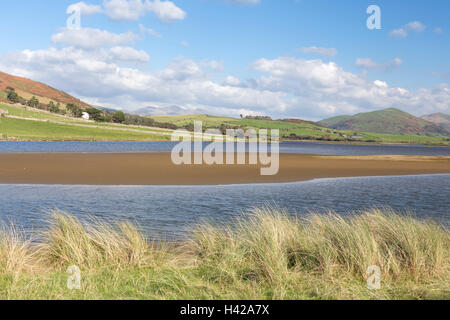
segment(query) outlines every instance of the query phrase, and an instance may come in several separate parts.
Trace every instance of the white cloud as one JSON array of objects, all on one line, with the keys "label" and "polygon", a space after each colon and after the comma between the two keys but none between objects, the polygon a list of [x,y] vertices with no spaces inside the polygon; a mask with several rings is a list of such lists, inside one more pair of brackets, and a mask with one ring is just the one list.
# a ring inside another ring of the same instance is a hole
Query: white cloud
[{"label": "white cloud", "polygon": [[215,71],[223,71],[224,69],[224,62],[222,61],[211,60],[207,60],[199,63],[202,67],[205,67]]},{"label": "white cloud", "polygon": [[146,1],[146,5],[150,11],[151,11],[162,21],[169,23],[175,20],[182,20],[186,18],[186,13],[172,2],[170,1],[165,1],[156,0],[152,1]]},{"label": "white cloud", "polygon": [[241,83],[241,81],[237,78],[233,76],[229,75],[231,76],[227,76],[224,82],[224,85],[233,86],[239,86]]},{"label": "white cloud", "polygon": [[415,33],[423,32],[427,27],[422,23],[418,21],[412,21],[414,22],[410,22],[402,27],[394,30],[389,33],[390,38],[391,37],[403,37],[401,38],[407,37],[410,32],[417,32]]},{"label": "white cloud", "polygon": [[355,66],[370,69],[374,69],[380,71],[390,71],[398,67],[403,64],[403,61],[399,58],[395,58],[389,61],[383,62],[376,62],[369,58],[358,58],[355,62]]},{"label": "white cloud", "polygon": [[52,36],[51,41],[56,44],[63,44],[85,48],[93,48],[103,46],[111,46],[122,45],[134,42],[138,39],[138,36],[131,32],[117,34],[104,30],[88,28],[76,29],[70,29],[64,28],[62,31]]},{"label": "white cloud", "polygon": [[131,47],[126,47],[118,46],[110,49],[109,51],[113,60],[115,61],[132,62],[140,62],[144,63],[149,61],[150,59],[149,55],[144,51],[140,50],[137,50]]},{"label": "white cloud", "polygon": [[162,35],[160,34],[156,31],[152,29],[148,28],[147,28],[141,24],[140,23],[139,27],[141,34],[146,35],[148,35],[147,34],[157,38],[162,38]]},{"label": "white cloud", "polygon": [[386,82],[378,80],[376,80],[375,79],[374,84],[379,87],[386,88],[388,87],[388,84]]},{"label": "white cloud", "polygon": [[114,20],[137,20],[144,16],[149,12],[153,12],[161,21],[168,23],[172,22],[174,20],[181,20],[185,18],[186,14],[182,9],[178,7],[171,1],[151,0],[104,0],[103,4],[108,17]]},{"label": "white cloud", "polygon": [[181,41],[180,44],[180,45],[184,47],[188,47],[190,45],[189,42],[185,41]]},{"label": "white cloud", "polygon": [[87,4],[83,2],[80,2],[72,4],[67,8],[67,13],[70,14],[74,12],[75,11],[80,10],[81,14],[87,16],[100,13],[102,12],[102,10],[101,6],[97,5],[93,5]]},{"label": "white cloud", "polygon": [[137,20],[146,14],[147,10],[144,4],[141,0],[106,0],[102,3],[105,9],[105,13],[109,16],[108,17],[114,20]]},{"label": "white cloud", "polygon": [[4,55],[0,55],[0,70],[28,77],[48,84],[91,101],[97,99],[99,105],[122,107],[126,109],[153,106],[160,108],[178,106],[188,113],[200,110],[214,114],[238,115],[242,113],[249,114],[266,114],[278,117],[301,117],[309,119],[318,119],[334,115],[368,111],[390,107],[397,107],[418,114],[430,113],[439,111],[446,112],[450,111],[450,85],[442,84],[434,88],[409,91],[403,88],[390,87],[384,80],[371,81],[358,75],[346,71],[334,62],[324,62],[320,60],[308,60],[289,57],[281,57],[274,59],[259,59],[251,65],[252,69],[261,75],[250,81],[230,76],[224,80],[214,81],[214,75],[207,71],[207,63],[181,58],[174,59],[166,68],[152,72],[141,71],[137,68],[123,66],[120,59],[131,58],[137,62],[146,60],[145,56],[127,49],[85,49],[70,47],[71,48],[40,50],[27,50]]},{"label": "white cloud", "polygon": [[434,29],[434,33],[439,34],[443,34],[443,29],[439,27],[438,27]]},{"label": "white cloud", "polygon": [[338,50],[334,48],[330,48],[318,47],[313,46],[311,47],[303,47],[299,49],[300,52],[305,53],[310,53],[317,54],[330,57],[334,57],[334,56],[338,55]]}]

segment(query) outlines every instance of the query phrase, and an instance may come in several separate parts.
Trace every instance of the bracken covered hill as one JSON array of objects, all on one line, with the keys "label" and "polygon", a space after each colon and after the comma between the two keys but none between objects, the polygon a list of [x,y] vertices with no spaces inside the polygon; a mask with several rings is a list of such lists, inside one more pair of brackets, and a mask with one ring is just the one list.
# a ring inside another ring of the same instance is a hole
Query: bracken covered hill
[{"label": "bracken covered hill", "polygon": [[1,72],[0,73],[0,94],[0,98],[2,95],[4,100],[5,96],[8,87],[14,88],[19,95],[25,99],[29,99],[33,96],[36,96],[41,102],[46,103],[50,101],[59,102],[62,104],[67,104],[72,103],[84,109],[90,106],[88,104],[62,91],[53,88],[40,82],[35,81]]}]

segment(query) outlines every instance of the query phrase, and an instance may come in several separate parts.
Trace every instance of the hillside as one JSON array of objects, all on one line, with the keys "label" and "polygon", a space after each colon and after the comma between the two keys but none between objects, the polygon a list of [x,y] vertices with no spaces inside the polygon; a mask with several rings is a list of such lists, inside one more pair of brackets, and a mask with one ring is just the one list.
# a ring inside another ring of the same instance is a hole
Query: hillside
[{"label": "hillside", "polygon": [[434,113],[436,114],[433,114],[422,116],[422,120],[423,119],[436,124],[438,125],[445,130],[450,133],[450,114],[438,113]]},{"label": "hillside", "polygon": [[42,103],[48,104],[51,100],[56,103],[59,102],[64,105],[71,103],[76,105],[84,109],[90,106],[88,104],[66,93],[39,82],[24,78],[11,75],[6,73],[0,72],[0,99],[6,100],[6,92],[8,87],[14,88],[17,93],[22,97],[27,100],[34,96]]},{"label": "hillside", "polygon": [[318,124],[337,130],[349,130],[390,134],[414,135],[423,136],[445,136],[450,134],[437,124],[414,116],[406,112],[393,108],[383,110],[357,114],[353,116],[342,116],[326,119],[319,122]]}]

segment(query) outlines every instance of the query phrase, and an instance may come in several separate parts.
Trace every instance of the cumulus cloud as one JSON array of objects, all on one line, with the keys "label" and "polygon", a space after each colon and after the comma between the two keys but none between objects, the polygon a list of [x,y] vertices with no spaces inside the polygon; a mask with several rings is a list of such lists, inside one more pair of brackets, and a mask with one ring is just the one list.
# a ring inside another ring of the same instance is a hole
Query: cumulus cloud
[{"label": "cumulus cloud", "polygon": [[310,53],[317,54],[330,57],[334,57],[334,56],[338,55],[338,50],[334,48],[330,48],[318,47],[313,46],[311,47],[303,47],[298,50],[299,51],[303,53]]},{"label": "cumulus cloud", "polygon": [[149,55],[144,51],[140,50],[137,50],[131,47],[116,46],[116,47],[111,48],[109,51],[111,55],[111,57],[113,61],[133,62],[140,62],[144,63],[149,61],[150,59]]},{"label": "cumulus cloud", "polygon": [[56,44],[63,44],[85,48],[93,48],[103,46],[112,46],[128,44],[137,40],[138,36],[131,32],[117,34],[104,30],[90,28],[72,29],[65,28],[60,32],[51,36],[51,41]]},{"label": "cumulus cloud", "polygon": [[186,13],[172,2],[170,1],[165,1],[156,0],[152,1],[146,1],[146,5],[149,11],[151,11],[162,21],[169,23],[175,20],[182,20],[186,18]]},{"label": "cumulus cloud", "polygon": [[146,15],[147,13],[152,12],[162,21],[168,23],[172,22],[174,20],[180,20],[185,19],[186,13],[180,8],[170,1],[152,0],[104,0],[103,4],[105,11],[109,18],[116,20],[137,20]]},{"label": "cumulus cloud", "polygon": [[392,30],[389,34],[390,37],[400,37],[402,38],[407,37],[410,32],[414,32],[417,33],[422,32],[426,29],[426,25],[418,21],[414,21],[409,23],[398,29]]},{"label": "cumulus cloud", "polygon": [[188,112],[202,110],[209,113],[235,115],[244,114],[266,114],[278,117],[301,117],[309,119],[318,119],[338,114],[360,112],[390,107],[398,107],[417,114],[431,113],[439,111],[448,112],[450,104],[450,88],[448,84],[442,84],[432,89],[420,89],[412,92],[402,88],[391,87],[382,80],[372,81],[347,71],[335,63],[286,57],[281,57],[274,59],[259,59],[250,66],[257,76],[250,81],[230,76],[223,80],[215,80],[214,75],[208,72],[208,63],[182,58],[175,59],[165,68],[150,73],[137,68],[123,65],[120,60],[127,58],[133,59],[138,62],[146,60],[145,54],[118,47],[120,48],[87,50],[74,47],[33,51],[27,50],[4,55],[0,55],[0,69],[47,83],[80,97],[90,100],[97,98],[98,104],[114,107],[123,107],[129,110],[150,105],[162,108],[176,105]]},{"label": "cumulus cloud", "polygon": [[403,64],[403,61],[399,58],[395,58],[391,60],[384,62],[376,62],[373,60],[369,58],[360,58],[356,59],[355,64],[357,67],[361,67],[367,69],[373,69],[379,71],[390,71],[398,67]]},{"label": "cumulus cloud", "polygon": [[241,83],[240,79],[237,78],[233,76],[229,75],[230,76],[227,76],[224,82],[224,85],[231,86],[239,86]]},{"label": "cumulus cloud", "polygon": [[79,10],[81,14],[87,16],[100,13],[102,12],[102,10],[101,6],[97,5],[93,5],[87,4],[84,2],[79,2],[77,3],[71,4],[67,9],[67,13],[70,14],[74,12]]}]

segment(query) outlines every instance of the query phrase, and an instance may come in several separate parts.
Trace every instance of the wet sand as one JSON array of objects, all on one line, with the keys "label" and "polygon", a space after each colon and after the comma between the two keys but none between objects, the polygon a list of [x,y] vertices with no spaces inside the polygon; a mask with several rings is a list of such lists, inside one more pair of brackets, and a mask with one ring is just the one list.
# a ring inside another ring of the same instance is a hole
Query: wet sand
[{"label": "wet sand", "polygon": [[280,154],[280,169],[278,174],[273,176],[260,176],[261,165],[185,165],[177,166],[172,163],[170,153],[104,154],[38,153],[2,153],[0,157],[0,184],[72,184],[95,185],[204,185],[289,182],[302,181],[321,178],[429,174],[450,173],[450,157],[392,156],[323,156],[292,154]]}]

